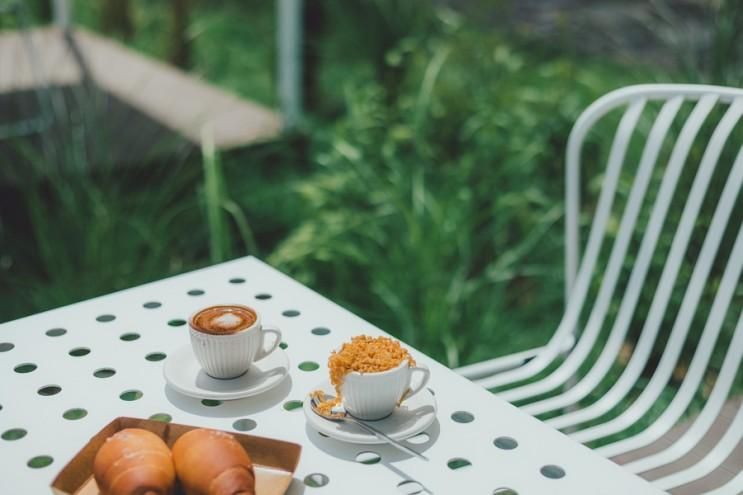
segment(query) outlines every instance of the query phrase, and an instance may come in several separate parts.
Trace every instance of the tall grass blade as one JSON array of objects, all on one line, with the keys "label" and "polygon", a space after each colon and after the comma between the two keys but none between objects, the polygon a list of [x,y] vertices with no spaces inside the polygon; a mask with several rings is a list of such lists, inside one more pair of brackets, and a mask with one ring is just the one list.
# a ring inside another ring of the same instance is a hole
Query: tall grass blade
[{"label": "tall grass blade", "polygon": [[222,210],[222,206],[224,199],[224,181],[218,154],[215,147],[212,130],[206,126],[202,135],[202,157],[204,177],[203,185],[205,206],[209,240],[210,262],[216,263],[228,260],[231,244],[231,239],[225,217]]}]

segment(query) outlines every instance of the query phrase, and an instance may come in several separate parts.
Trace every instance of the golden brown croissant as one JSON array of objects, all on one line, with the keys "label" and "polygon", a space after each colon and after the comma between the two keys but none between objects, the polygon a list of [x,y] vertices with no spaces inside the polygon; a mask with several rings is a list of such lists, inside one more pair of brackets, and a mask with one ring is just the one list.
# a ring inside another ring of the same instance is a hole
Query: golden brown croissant
[{"label": "golden brown croissant", "polygon": [[120,431],[108,438],[98,451],[94,460],[93,470],[101,495],[168,495],[173,493],[175,482],[175,471],[170,451],[162,439],[150,431],[134,428],[128,428]]},{"label": "golden brown croissant", "polygon": [[186,495],[255,495],[255,482],[253,466],[249,456],[237,440],[229,433],[205,429],[195,429],[181,436],[175,443],[172,450],[176,472]]}]

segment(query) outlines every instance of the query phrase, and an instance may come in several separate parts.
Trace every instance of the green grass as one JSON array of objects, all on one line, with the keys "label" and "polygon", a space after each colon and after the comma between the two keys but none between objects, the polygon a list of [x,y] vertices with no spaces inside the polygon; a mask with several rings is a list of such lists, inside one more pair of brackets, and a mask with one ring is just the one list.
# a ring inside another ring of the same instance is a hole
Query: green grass
[{"label": "green grass", "polygon": [[294,187],[306,204],[306,217],[268,260],[451,366],[544,343],[555,328],[562,310],[563,149],[565,138],[579,112],[593,99],[613,88],[648,78],[648,71],[631,72],[607,64],[563,58],[547,60],[522,51],[495,35],[451,27],[435,38],[406,40],[419,47],[407,56],[408,71],[394,105],[390,106],[388,89],[375,81],[351,82],[342,87],[347,113],[324,131],[314,132],[318,172]]}]

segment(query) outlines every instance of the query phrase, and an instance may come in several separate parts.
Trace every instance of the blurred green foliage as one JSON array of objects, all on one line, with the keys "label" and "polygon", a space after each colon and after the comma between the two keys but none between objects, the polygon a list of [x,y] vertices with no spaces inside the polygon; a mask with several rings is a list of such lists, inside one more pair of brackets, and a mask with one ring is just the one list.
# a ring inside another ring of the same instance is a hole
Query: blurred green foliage
[{"label": "blurred green foliage", "polygon": [[[620,69],[602,64],[561,59],[544,61],[518,50],[496,36],[459,28],[459,19],[446,19],[440,36],[404,39],[406,75],[393,105],[388,104],[387,88],[375,81],[351,81],[342,87],[347,113],[324,132],[315,132],[314,147],[318,172],[295,187],[307,207],[304,221],[268,259],[312,286],[330,289],[331,298],[340,299],[406,340],[454,365],[491,356],[499,350],[523,348],[543,342],[558,320],[562,305],[562,236],[563,156],[565,139],[578,113],[596,96],[636,79]],[[386,63],[401,63],[395,56]]]},{"label": "blurred green foliage", "polygon": [[[24,194],[20,212],[0,224],[5,266],[0,284],[2,320],[56,306],[238,255],[257,254],[322,293],[452,367],[544,343],[554,330],[563,307],[563,237],[564,151],[568,133],[578,115],[593,100],[612,89],[637,82],[696,80],[741,85],[740,68],[724,63],[730,57],[740,57],[739,33],[727,25],[741,13],[728,3],[712,38],[722,60],[710,66],[687,64],[678,72],[567,53],[479,26],[452,10],[431,8],[429,1],[324,1],[325,23],[311,42],[320,55],[317,71],[318,89],[300,139],[291,138],[221,158],[209,149],[165,167],[140,171],[127,181],[118,176],[60,175]],[[266,104],[274,104],[274,14],[272,1],[193,1],[188,32],[194,72],[223,87]],[[156,57],[168,56],[169,2],[131,2],[135,31],[128,43]],[[602,170],[598,159],[585,170],[587,206],[582,223],[587,226]],[[99,27],[101,3],[76,1],[75,16],[84,26]],[[607,134],[590,138],[589,156],[602,157],[608,145]]]}]

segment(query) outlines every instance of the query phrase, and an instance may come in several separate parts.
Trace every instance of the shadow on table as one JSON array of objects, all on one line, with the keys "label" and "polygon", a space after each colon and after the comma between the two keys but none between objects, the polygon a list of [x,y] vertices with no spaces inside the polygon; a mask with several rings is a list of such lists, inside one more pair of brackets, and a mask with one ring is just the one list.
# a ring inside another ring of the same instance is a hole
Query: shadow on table
[{"label": "shadow on table", "polygon": [[[307,424],[306,433],[309,440],[319,449],[325,453],[336,458],[353,462],[361,462],[358,458],[365,455],[375,454],[380,457],[379,463],[400,477],[400,483],[411,480],[417,481],[393,463],[413,458],[413,457],[391,446],[382,444],[357,444],[347,443],[324,436]],[[403,442],[408,446],[421,453],[425,453],[438,439],[440,432],[440,425],[437,418],[426,430]],[[433,493],[424,486],[421,486],[422,491],[417,493]],[[299,492],[289,491],[292,495]],[[423,459],[418,462],[428,462]]]},{"label": "shadow on table", "polygon": [[292,482],[289,487],[285,493],[285,495],[301,495],[305,493],[305,485],[301,479],[293,478]]},{"label": "shadow on table", "polygon": [[281,404],[288,396],[292,387],[292,381],[291,376],[287,376],[277,387],[256,397],[248,397],[243,399],[224,401],[204,401],[181,394],[167,385],[164,386],[165,398],[176,408],[186,412],[205,417],[230,417],[245,416],[263,411]]}]

